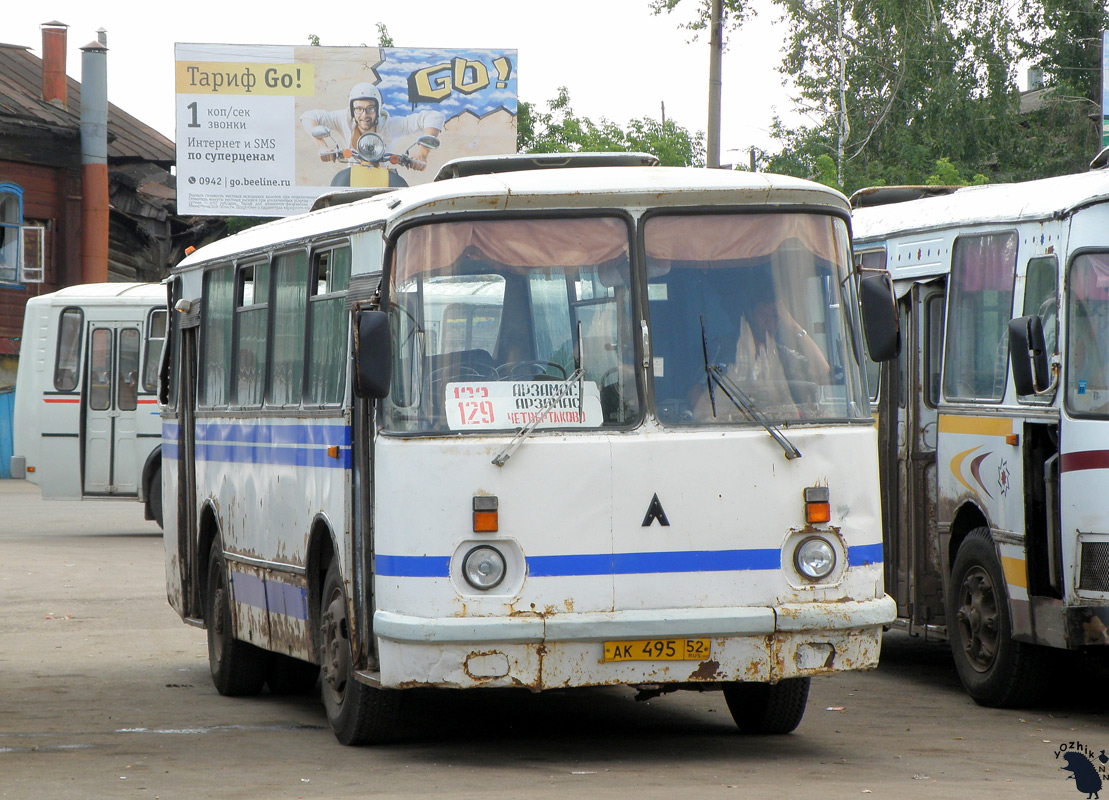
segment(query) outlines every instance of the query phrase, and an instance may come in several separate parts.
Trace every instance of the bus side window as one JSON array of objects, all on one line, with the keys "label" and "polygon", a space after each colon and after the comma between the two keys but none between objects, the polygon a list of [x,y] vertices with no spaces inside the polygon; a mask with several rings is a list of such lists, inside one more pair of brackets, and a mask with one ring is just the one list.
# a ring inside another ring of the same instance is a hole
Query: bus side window
[{"label": "bus side window", "polygon": [[997,402],[1003,398],[1008,364],[1008,323],[1012,316],[1013,282],[1016,262],[1017,238],[1011,231],[983,235],[958,237],[953,248],[944,370],[944,395],[950,399]]},{"label": "bus side window", "polygon": [[310,323],[307,396],[306,400],[314,404],[333,405],[341,402],[347,363],[347,324],[349,317],[345,309],[345,299],[351,273],[351,250],[349,246],[317,251],[313,256],[314,279],[311,283],[312,290],[309,302]]},{"label": "bus side window", "polygon": [[157,381],[162,349],[165,341],[168,316],[167,310],[163,308],[156,308],[151,310],[147,322],[147,334],[144,346],[142,384],[143,391],[150,393],[157,391]]},{"label": "bus side window", "polygon": [[119,353],[117,363],[117,399],[118,409],[122,411],[134,411],[137,407],[137,398],[139,378],[139,342],[140,336],[137,328],[124,328],[119,331]]},{"label": "bus side window", "polygon": [[245,407],[259,407],[262,403],[264,395],[267,348],[269,281],[270,264],[263,262],[240,267],[239,274],[238,299],[236,305],[235,343],[234,350],[236,358],[235,404]]},{"label": "bus side window", "polygon": [[926,384],[924,402],[931,408],[937,408],[940,398],[940,386],[943,345],[944,297],[942,293],[927,299],[926,305],[926,346],[924,367]]},{"label": "bus side window", "polygon": [[203,368],[199,375],[201,404],[207,406],[226,406],[228,402],[231,358],[231,333],[234,274],[230,265],[209,271],[205,276],[203,292],[202,328]]},{"label": "bus side window", "polygon": [[273,269],[274,299],[274,324],[269,365],[268,406],[299,405],[303,396],[308,276],[308,258],[304,249],[275,256]]},{"label": "bus side window", "polygon": [[66,308],[60,313],[54,377],[54,388],[59,391],[73,391],[78,385],[81,343],[80,339],[83,326],[83,312],[77,308]]},{"label": "bus side window", "polygon": [[107,328],[95,328],[92,333],[90,344],[89,375],[89,408],[98,411],[105,411],[111,408],[111,371],[113,359],[113,353],[112,330]]}]

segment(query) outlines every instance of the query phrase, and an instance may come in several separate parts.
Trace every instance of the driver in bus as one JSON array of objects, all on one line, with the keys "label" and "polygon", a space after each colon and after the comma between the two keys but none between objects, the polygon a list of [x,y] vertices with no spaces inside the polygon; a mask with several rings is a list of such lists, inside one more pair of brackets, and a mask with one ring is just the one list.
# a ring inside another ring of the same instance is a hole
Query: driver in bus
[{"label": "driver in bus", "polygon": [[[831,369],[820,347],[776,296],[772,287],[759,282],[747,294],[733,361],[727,367],[725,373],[761,406],[771,407],[787,416],[799,416],[796,404],[810,399],[794,397],[791,382],[829,383]],[[701,379],[695,385],[691,404],[697,419],[707,421],[714,418],[705,380]],[[716,401],[717,415],[721,413],[719,394]]]}]

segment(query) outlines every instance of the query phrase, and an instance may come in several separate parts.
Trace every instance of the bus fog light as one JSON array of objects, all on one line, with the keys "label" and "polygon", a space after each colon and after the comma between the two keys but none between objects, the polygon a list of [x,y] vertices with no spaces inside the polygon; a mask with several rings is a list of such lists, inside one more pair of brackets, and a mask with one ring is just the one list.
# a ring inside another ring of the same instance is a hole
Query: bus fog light
[{"label": "bus fog light", "polygon": [[811,579],[817,580],[828,576],[836,566],[836,554],[831,544],[821,537],[810,537],[803,540],[796,548],[794,554],[794,564],[799,574]]},{"label": "bus fog light", "polygon": [[465,579],[472,587],[482,590],[492,589],[502,582],[506,573],[506,561],[501,552],[491,546],[483,545],[472,548],[462,560],[462,572]]}]

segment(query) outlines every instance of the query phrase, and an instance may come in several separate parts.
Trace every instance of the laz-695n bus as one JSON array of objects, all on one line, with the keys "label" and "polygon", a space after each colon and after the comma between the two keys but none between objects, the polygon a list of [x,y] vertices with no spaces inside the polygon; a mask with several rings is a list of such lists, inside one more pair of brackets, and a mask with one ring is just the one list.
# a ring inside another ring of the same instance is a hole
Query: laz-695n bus
[{"label": "laz-695n bus", "polygon": [[[411,688],[525,687],[536,690],[623,684],[652,694],[685,688],[721,689],[740,729],[772,733],[791,732],[802,720],[811,676],[873,667],[895,606],[883,589],[876,436],[864,379],[845,197],[820,185],[777,176],[628,165],[545,168],[537,161],[508,158],[450,165],[455,177],[332,206],[244,231],[188,255],[169,278],[172,312],[163,435],[168,594],[182,617],[207,628],[212,677],[223,694],[309,690],[318,679],[329,722],[340,742],[388,741]],[[896,338],[891,289],[886,288],[889,325],[874,324],[878,350]]]}]

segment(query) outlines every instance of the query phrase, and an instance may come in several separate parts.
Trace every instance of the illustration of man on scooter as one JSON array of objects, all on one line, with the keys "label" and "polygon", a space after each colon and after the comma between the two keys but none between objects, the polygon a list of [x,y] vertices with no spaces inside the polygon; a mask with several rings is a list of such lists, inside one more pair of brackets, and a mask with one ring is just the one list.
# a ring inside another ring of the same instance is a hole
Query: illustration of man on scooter
[{"label": "illustration of man on scooter", "polygon": [[[316,140],[321,160],[325,162],[342,162],[349,165],[338,172],[331,182],[331,186],[408,186],[407,181],[396,171],[399,166],[421,172],[426,169],[429,152],[440,144],[438,137],[444,125],[444,113],[433,110],[425,110],[403,117],[392,116],[383,108],[380,91],[370,82],[359,82],[349,92],[347,110],[311,110],[302,114],[300,119],[303,129]],[[403,137],[423,132],[406,153],[396,153],[392,145]]]}]

